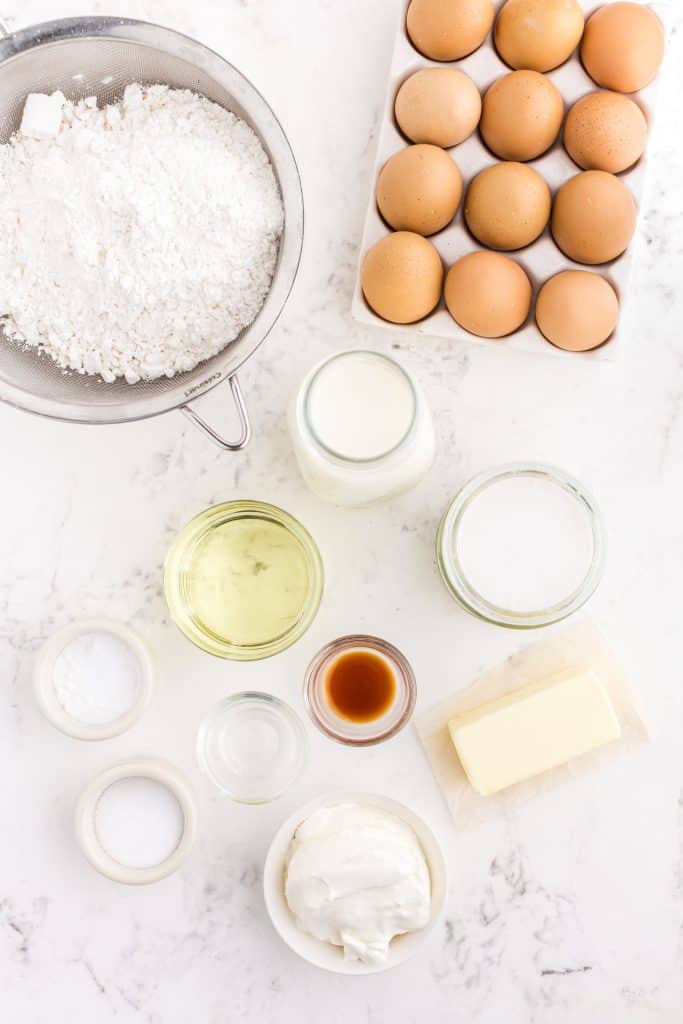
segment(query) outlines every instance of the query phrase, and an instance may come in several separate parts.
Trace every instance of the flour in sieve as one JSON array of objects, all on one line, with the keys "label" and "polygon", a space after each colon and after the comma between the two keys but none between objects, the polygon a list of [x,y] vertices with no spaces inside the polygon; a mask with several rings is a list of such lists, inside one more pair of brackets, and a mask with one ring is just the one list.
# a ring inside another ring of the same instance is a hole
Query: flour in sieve
[{"label": "flour in sieve", "polygon": [[284,219],[281,197],[271,164],[257,136],[245,122],[223,108],[187,90],[130,84],[120,103],[98,109],[94,98],[63,104],[61,126],[55,138],[35,139],[19,133],[0,149],[0,311],[7,334],[17,342],[44,350],[62,367],[112,380],[122,376],[130,383],[185,372],[219,351],[253,321],[264,301],[272,281]]}]

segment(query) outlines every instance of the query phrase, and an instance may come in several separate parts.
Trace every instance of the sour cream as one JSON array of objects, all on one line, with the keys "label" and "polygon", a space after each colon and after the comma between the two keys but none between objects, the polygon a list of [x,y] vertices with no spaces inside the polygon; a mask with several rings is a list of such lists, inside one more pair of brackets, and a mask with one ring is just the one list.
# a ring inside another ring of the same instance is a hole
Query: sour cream
[{"label": "sour cream", "polygon": [[423,850],[412,828],[394,814],[369,804],[343,803],[319,808],[297,828],[287,855],[285,873],[285,895],[287,903],[300,928],[317,939],[343,948],[345,959],[356,959],[369,964],[380,964],[387,960],[391,940],[396,936],[425,927],[430,920],[431,888],[429,871]]}]

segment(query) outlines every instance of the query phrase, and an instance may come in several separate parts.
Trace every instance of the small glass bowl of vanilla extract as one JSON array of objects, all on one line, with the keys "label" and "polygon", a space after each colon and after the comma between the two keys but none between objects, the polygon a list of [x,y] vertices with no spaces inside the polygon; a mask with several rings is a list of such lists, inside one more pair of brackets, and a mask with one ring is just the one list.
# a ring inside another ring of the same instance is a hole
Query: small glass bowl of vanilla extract
[{"label": "small glass bowl of vanilla extract", "polygon": [[416,682],[412,668],[402,652],[390,643],[380,638],[366,635],[349,635],[334,640],[320,650],[309,665],[304,682],[304,697],[310,716],[318,728],[329,737],[343,744],[361,746],[379,743],[392,737],[404,727],[412,715],[416,699]]}]

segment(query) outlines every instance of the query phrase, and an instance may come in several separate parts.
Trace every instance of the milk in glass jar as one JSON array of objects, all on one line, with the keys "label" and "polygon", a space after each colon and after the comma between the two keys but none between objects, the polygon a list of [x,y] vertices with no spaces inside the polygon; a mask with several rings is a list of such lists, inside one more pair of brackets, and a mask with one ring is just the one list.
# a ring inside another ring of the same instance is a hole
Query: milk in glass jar
[{"label": "milk in glass jar", "polygon": [[435,441],[433,422],[422,391],[412,376],[394,359],[375,351],[349,350],[335,355],[314,367],[304,379],[289,409],[290,431],[300,471],[308,486],[322,499],[341,506],[363,506],[391,498],[415,486],[426,474],[434,459]]}]

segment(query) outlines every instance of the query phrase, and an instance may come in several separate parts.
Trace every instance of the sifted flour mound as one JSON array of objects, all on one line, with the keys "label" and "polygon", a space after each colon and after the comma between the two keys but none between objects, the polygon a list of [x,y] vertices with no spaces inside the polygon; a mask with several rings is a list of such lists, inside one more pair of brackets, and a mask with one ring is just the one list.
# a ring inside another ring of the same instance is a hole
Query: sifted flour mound
[{"label": "sifted flour mound", "polygon": [[246,123],[218,105],[187,90],[128,85],[121,102],[98,110],[95,99],[63,103],[60,130],[51,138],[34,138],[20,132],[0,148],[0,311],[7,334],[19,343],[44,349],[60,366],[111,380],[122,376],[130,383],[189,370],[216,353],[252,322],[265,300],[273,276],[283,224],[282,200],[270,162],[258,138]]}]

